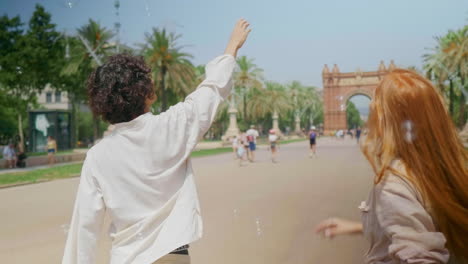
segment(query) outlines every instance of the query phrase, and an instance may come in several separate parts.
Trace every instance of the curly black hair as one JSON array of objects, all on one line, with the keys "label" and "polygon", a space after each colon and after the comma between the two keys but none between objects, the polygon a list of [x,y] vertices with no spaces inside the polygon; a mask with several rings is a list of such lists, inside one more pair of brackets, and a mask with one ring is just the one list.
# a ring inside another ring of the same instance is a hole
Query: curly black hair
[{"label": "curly black hair", "polygon": [[150,74],[151,70],[146,64],[141,56],[134,56],[127,54],[118,54],[110,57],[106,63],[99,67],[91,73],[87,81],[87,87],[89,98],[89,104],[92,111],[95,115],[112,124],[130,121],[144,113],[145,109],[145,99],[154,97],[154,92]]}]

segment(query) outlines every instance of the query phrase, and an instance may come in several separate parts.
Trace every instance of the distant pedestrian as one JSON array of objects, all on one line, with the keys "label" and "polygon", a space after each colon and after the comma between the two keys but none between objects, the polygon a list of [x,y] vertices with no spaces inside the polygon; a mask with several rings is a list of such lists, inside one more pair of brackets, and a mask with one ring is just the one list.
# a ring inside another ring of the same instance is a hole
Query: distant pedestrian
[{"label": "distant pedestrian", "polygon": [[356,131],[356,138],[358,144],[360,141],[361,132],[362,132],[360,127],[358,127]]},{"label": "distant pedestrian", "polygon": [[256,130],[254,125],[251,125],[250,129],[246,132],[247,139],[249,146],[249,153],[248,151],[250,161],[253,162],[255,161],[256,141],[257,137],[259,136],[259,132]]},{"label": "distant pedestrian", "polygon": [[277,151],[278,145],[277,147],[278,135],[277,137],[276,132],[273,128],[269,131],[269,135],[268,139],[270,144],[271,158],[273,163],[276,163],[277,161],[276,156],[277,158]]},{"label": "distant pedestrian", "polygon": [[6,160],[8,168],[16,168],[16,152],[13,143],[9,143],[3,150],[3,158]]},{"label": "distant pedestrian", "polygon": [[238,149],[237,147],[236,154],[237,158],[239,161],[239,166],[243,166],[243,161],[247,160],[246,159],[246,155],[248,147],[244,145],[244,143],[241,138],[239,141]]},{"label": "distant pedestrian", "polygon": [[316,127],[314,126],[312,126],[309,132],[309,136],[310,150],[309,157],[311,158],[315,156],[316,156],[316,143],[317,135],[318,135],[316,131]]},{"label": "distant pedestrian", "polygon": [[233,152],[234,154],[234,158],[236,159],[238,158],[237,153],[238,147],[239,149],[239,144],[240,140],[238,135],[235,135],[234,137],[233,135],[231,139]]},{"label": "distant pedestrian", "polygon": [[48,160],[48,164],[51,166],[55,164],[55,155],[57,151],[57,145],[56,141],[53,136],[48,136],[47,143]]}]

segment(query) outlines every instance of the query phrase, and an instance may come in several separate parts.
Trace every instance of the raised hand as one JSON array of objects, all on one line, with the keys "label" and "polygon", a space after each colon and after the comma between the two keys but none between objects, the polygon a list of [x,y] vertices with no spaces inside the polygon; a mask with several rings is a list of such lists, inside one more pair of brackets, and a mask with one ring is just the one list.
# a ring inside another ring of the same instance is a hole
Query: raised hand
[{"label": "raised hand", "polygon": [[322,234],[328,238],[332,238],[338,235],[351,234],[362,233],[362,224],[358,222],[346,220],[338,218],[330,218],[323,221],[316,226],[315,231],[318,234]]},{"label": "raised hand", "polygon": [[236,57],[238,49],[242,47],[248,36],[251,31],[249,27],[250,24],[244,19],[240,19],[236,24],[231,34],[231,36],[228,44],[225,51],[225,54],[229,54],[235,57]]}]

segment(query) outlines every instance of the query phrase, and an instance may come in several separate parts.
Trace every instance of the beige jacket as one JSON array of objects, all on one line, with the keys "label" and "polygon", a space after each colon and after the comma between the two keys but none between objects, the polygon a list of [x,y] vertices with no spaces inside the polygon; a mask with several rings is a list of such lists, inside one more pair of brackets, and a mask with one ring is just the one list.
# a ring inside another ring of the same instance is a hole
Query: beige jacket
[{"label": "beige jacket", "polygon": [[[366,263],[380,264],[413,263],[447,263],[449,258],[449,253],[445,246],[446,240],[443,234],[439,232],[427,208],[424,204],[421,195],[412,184],[398,176],[390,174],[371,190],[368,200],[362,203],[360,207],[362,214],[362,219],[364,230],[364,234],[370,243],[370,248],[365,257]],[[394,164],[394,168],[401,171],[403,167],[402,163],[397,161]]]}]

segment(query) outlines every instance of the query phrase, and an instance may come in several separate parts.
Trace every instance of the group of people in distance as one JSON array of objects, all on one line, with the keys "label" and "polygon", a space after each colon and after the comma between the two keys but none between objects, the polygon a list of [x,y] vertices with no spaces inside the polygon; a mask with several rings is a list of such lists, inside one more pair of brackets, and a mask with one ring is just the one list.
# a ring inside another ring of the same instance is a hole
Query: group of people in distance
[{"label": "group of people in distance", "polygon": [[[239,166],[243,166],[243,161],[247,160],[253,163],[255,159],[256,143],[257,137],[259,136],[259,132],[254,128],[256,127],[252,125],[250,129],[245,132],[231,138],[232,146],[235,159],[239,159]],[[270,129],[268,132],[268,147],[271,154],[271,160],[274,164],[278,162],[277,157],[278,156],[279,142],[280,137],[275,129]],[[311,158],[317,156],[316,144],[319,134],[315,126],[312,126],[308,133],[310,150],[309,157]]]},{"label": "group of people in distance", "polygon": [[[259,133],[255,126],[251,125],[249,129],[245,132],[235,136],[231,137],[232,146],[235,159],[239,159],[239,166],[243,166],[243,162],[246,161],[255,162],[255,153],[257,149],[257,138],[259,137]],[[269,140],[270,144],[270,149],[272,153],[272,161],[276,163],[276,143],[279,138],[275,135],[275,131],[272,129],[270,132]]]},{"label": "group of people in distance", "polygon": [[[26,156],[25,152],[18,151],[14,144],[11,142],[3,148],[3,159],[5,159],[7,168],[13,169],[14,168],[22,168],[26,167],[26,160],[27,156]],[[49,166],[55,165],[55,154],[57,151],[57,143],[53,136],[47,136],[47,143],[45,147],[47,153],[47,158]]]},{"label": "group of people in distance", "polygon": [[[249,23],[241,18],[236,25],[223,55],[217,57],[206,65],[206,79],[186,99],[159,116],[149,112],[156,99],[151,71],[142,58],[125,54],[114,55],[104,64],[91,73],[87,83],[90,107],[94,114],[115,125],[114,131],[89,150],[84,163],[63,260],[64,264],[95,263],[95,253],[105,214],[111,223],[110,235],[113,240],[110,254],[111,264],[124,263],[140,264],[163,263],[190,264],[189,244],[202,237],[202,222],[190,156],[198,141],[208,130],[215,117],[218,106],[230,93],[233,85],[232,77],[236,62],[237,51],[242,47],[250,32]],[[373,169],[374,184],[367,200],[361,204],[362,219],[361,223],[339,218],[329,218],[318,224],[315,232],[330,238],[339,235],[361,233],[371,242],[364,263],[447,263],[451,261],[465,264],[468,260],[468,155],[447,112],[443,99],[430,81],[412,71],[397,68],[386,74],[376,89],[370,107],[370,116],[367,124],[368,134],[362,144],[362,150]],[[248,130],[245,141],[238,142],[244,148],[248,142],[251,160],[255,160],[256,138],[259,131]],[[405,122],[411,122],[411,130],[404,127]],[[327,177],[316,172],[310,177]],[[220,243],[229,238],[219,237]],[[311,143],[316,143],[310,133]]]}]

